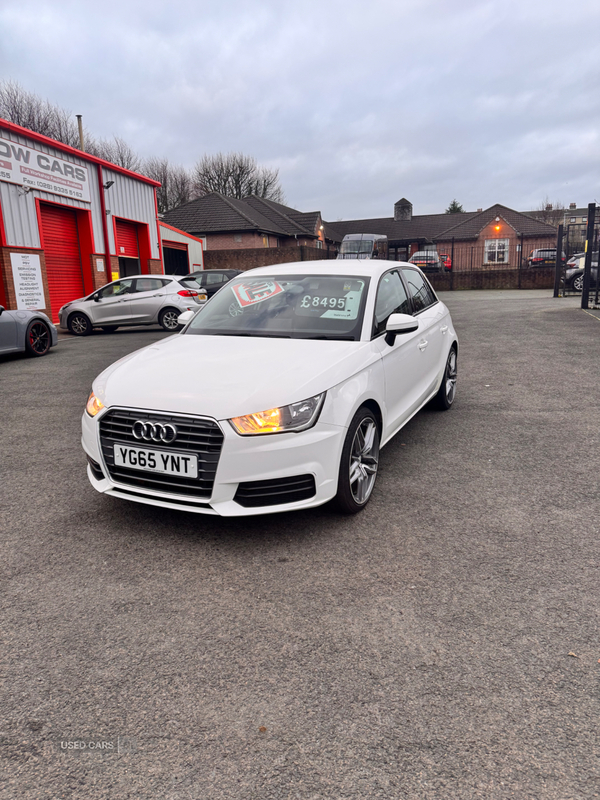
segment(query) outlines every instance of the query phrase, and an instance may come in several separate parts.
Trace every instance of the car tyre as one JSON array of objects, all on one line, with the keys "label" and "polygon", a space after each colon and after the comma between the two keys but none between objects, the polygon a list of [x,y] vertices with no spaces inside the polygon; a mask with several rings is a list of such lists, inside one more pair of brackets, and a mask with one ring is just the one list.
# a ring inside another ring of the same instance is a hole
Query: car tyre
[{"label": "car tyre", "polygon": [[573,280],[571,284],[573,290],[577,292],[582,292],[583,288],[584,275],[582,274],[576,276]]},{"label": "car tyre", "polygon": [[92,325],[88,317],[84,314],[80,312],[75,312],[69,316],[67,323],[67,327],[72,334],[78,336],[86,336],[92,333]]},{"label": "car tyre", "polygon": [[169,332],[174,332],[181,330],[182,326],[177,321],[179,316],[182,312],[175,308],[169,307],[161,311],[159,315],[159,323],[163,329]]},{"label": "car tyre", "polygon": [[457,351],[455,347],[452,347],[447,358],[443,379],[438,392],[434,400],[434,404],[441,410],[449,410],[453,404],[456,394],[457,368]]},{"label": "car tyre", "polygon": [[374,413],[364,405],[355,414],[348,429],[341,455],[337,493],[334,501],[341,512],[347,514],[358,513],[365,507],[373,491],[378,471],[380,439],[380,425]]},{"label": "car tyre", "polygon": [[47,354],[51,346],[51,334],[49,326],[44,322],[40,320],[33,320],[28,326],[26,333],[25,345],[27,354],[34,357],[39,357]]}]

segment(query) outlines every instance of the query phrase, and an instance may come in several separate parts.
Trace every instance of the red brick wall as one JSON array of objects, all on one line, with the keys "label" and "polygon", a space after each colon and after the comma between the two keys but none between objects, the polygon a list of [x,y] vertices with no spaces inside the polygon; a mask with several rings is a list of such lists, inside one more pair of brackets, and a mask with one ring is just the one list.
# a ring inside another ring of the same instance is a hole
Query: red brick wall
[{"label": "red brick wall", "polygon": [[[495,269],[502,265],[486,263],[485,242],[489,240],[500,239],[509,239],[508,261],[502,266],[515,268],[519,267],[521,236],[501,218],[499,222],[493,221],[481,231],[477,240],[465,241],[455,241],[453,269],[459,271],[482,269]],[[523,238],[523,259],[527,258],[532,249],[543,247],[552,247],[556,245],[556,237],[552,235],[540,237]],[[436,245],[438,253],[452,254],[452,241],[438,241]],[[497,226],[501,227],[499,231],[495,230]]]},{"label": "red brick wall", "polygon": [[148,262],[148,268],[149,274],[153,274],[155,275],[159,274],[163,274],[163,266],[161,261],[157,260],[149,259]]},{"label": "red brick wall", "polygon": [[[239,234],[230,233],[216,234],[206,234],[206,246],[205,251],[216,250],[236,250],[250,248],[262,248],[263,244],[262,237],[253,232],[248,232]],[[234,236],[241,236],[241,241],[235,241]]]},{"label": "red brick wall", "polygon": [[204,254],[205,269],[235,269],[246,270],[269,265],[289,262],[326,259],[330,257],[335,259],[335,253],[310,247],[282,248],[259,248],[240,250],[229,250],[207,251]]},{"label": "red brick wall", "polygon": [[[205,251],[255,249],[262,248],[266,249],[262,236],[254,232],[246,232],[237,234],[228,232],[221,234],[207,234]],[[316,241],[310,238],[297,238],[285,236],[279,237],[273,234],[268,234],[268,249],[281,248],[294,248],[302,246],[309,247],[316,247]],[[240,236],[242,241],[235,241],[234,236]]]}]

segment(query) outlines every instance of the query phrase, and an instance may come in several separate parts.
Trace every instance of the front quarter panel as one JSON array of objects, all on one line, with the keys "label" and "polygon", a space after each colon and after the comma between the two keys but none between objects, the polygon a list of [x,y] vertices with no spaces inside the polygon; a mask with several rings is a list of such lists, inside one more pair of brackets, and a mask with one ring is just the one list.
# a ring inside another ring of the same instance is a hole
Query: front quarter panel
[{"label": "front quarter panel", "polygon": [[382,359],[378,358],[362,370],[328,390],[326,400],[321,415],[320,420],[327,424],[338,425],[348,428],[353,417],[357,410],[367,401],[375,401],[380,409],[385,427],[386,414],[384,386],[384,375]]}]

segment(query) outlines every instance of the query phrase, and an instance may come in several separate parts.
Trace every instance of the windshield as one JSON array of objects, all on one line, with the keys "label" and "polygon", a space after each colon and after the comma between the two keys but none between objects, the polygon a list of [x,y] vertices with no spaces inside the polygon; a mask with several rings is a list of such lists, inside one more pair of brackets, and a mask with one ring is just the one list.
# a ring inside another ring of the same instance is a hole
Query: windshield
[{"label": "windshield", "polygon": [[327,339],[356,341],[360,338],[369,278],[327,275],[293,276],[236,277],[219,291],[193,319],[185,334]]},{"label": "windshield", "polygon": [[342,255],[349,254],[370,254],[373,249],[374,240],[366,239],[360,240],[352,240],[342,241],[340,251]]}]

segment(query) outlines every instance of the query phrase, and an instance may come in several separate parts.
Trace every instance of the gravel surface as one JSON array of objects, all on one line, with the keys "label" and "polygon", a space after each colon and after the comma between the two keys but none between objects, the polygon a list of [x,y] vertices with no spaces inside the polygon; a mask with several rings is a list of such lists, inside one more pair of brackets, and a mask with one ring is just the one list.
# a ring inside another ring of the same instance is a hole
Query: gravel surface
[{"label": "gravel surface", "polygon": [[458,397],[451,412],[421,411],[384,450],[377,486],[367,510],[352,518],[340,517],[329,508],[236,521],[175,512],[102,497],[88,485],[78,423],[94,376],[116,358],[166,335],[157,329],[98,334],[82,340],[65,335],[47,358],[0,358],[0,493],[2,642],[0,649],[0,799],[105,800],[300,800],[386,798],[501,798],[570,800],[600,796],[598,589],[599,535],[600,319],[577,308],[578,298],[554,300],[547,291],[446,293],[460,341]]}]

